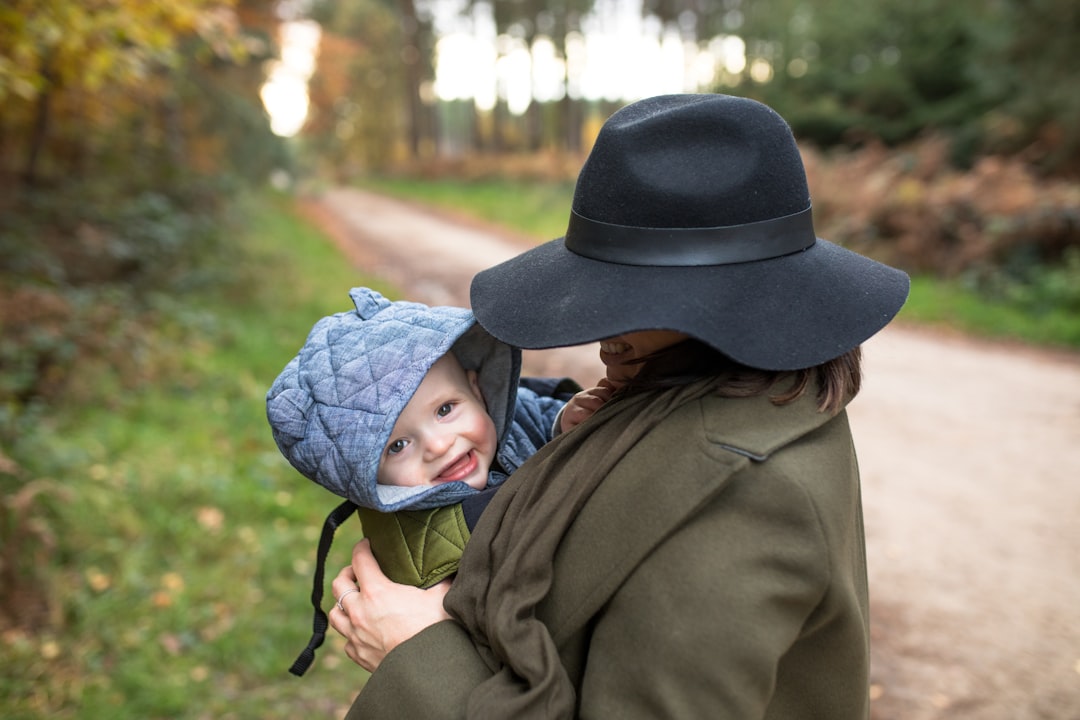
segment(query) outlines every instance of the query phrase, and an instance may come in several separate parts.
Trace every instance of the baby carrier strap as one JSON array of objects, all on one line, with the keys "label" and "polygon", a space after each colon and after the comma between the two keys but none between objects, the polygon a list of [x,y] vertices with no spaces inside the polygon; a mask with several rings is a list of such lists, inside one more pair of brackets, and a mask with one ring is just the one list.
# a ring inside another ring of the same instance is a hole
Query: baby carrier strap
[{"label": "baby carrier strap", "polygon": [[289,672],[297,676],[302,676],[314,661],[315,650],[323,644],[329,623],[327,614],[321,608],[326,560],[337,528],[358,509],[356,504],[346,500],[330,512],[324,523],[318,546],[311,598],[314,609],[313,634],[307,646],[289,669]]}]

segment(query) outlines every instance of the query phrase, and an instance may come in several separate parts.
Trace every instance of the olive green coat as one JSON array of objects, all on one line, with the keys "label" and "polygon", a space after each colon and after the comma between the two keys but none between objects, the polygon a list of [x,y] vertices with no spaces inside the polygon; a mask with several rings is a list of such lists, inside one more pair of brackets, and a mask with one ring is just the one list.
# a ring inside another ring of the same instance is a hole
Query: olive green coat
[{"label": "olive green coat", "polygon": [[[683,406],[650,432],[600,485],[564,536],[555,559],[553,589],[536,611],[551,633],[576,692],[579,718],[710,718],[790,720],[864,720],[868,715],[868,606],[863,525],[857,464],[845,412],[833,417],[816,412],[812,396],[779,408],[762,397],[736,400],[707,397]],[[449,621],[432,626],[390,653],[355,701],[347,718],[464,718],[468,692],[491,674],[460,625]]]}]

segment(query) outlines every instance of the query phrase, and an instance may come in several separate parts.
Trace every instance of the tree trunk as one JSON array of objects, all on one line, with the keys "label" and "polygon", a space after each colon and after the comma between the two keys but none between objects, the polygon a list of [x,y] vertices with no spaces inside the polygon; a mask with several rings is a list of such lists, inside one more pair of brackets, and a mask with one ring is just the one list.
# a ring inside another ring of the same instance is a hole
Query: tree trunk
[{"label": "tree trunk", "polygon": [[581,104],[570,98],[568,93],[559,101],[560,109],[560,115],[562,119],[563,141],[565,149],[573,155],[582,150],[582,119]]},{"label": "tree trunk", "polygon": [[175,90],[177,83],[171,76],[172,72],[166,68],[161,68],[159,76],[169,90],[162,96],[159,102],[159,108],[163,131],[165,151],[167,159],[170,164],[170,171],[174,172],[183,167],[186,150],[186,145],[183,130],[181,102]]},{"label": "tree trunk", "polygon": [[22,173],[22,181],[25,187],[32,187],[36,185],[39,179],[38,174],[38,166],[47,138],[51,116],[51,107],[54,88],[54,74],[51,67],[51,58],[47,56],[42,60],[43,68],[42,75],[46,82],[45,87],[38,96],[26,163]]},{"label": "tree trunk", "polygon": [[404,85],[406,116],[406,131],[407,145],[411,156],[414,160],[420,156],[421,136],[420,126],[422,110],[420,100],[421,68],[420,64],[419,25],[414,0],[398,0],[401,16],[403,44],[401,55],[404,66]]}]

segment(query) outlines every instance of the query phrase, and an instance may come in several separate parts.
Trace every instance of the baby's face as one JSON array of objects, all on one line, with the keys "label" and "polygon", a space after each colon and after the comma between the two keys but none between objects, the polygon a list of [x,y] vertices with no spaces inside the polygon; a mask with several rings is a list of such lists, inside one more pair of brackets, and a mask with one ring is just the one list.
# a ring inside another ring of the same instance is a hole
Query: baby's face
[{"label": "baby's face", "polygon": [[377,483],[400,486],[429,486],[460,480],[477,490],[486,487],[497,444],[496,430],[481,394],[475,373],[466,373],[453,355],[448,353],[434,364],[395,423],[391,436],[381,455],[377,478]]}]

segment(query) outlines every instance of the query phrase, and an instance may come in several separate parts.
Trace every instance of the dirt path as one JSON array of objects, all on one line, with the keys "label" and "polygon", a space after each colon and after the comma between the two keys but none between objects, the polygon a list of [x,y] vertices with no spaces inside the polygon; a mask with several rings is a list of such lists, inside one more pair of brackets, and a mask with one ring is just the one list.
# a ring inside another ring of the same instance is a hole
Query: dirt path
[{"label": "dirt path", "polygon": [[[850,409],[863,477],[872,606],[874,719],[879,720],[1080,720],[1080,355],[1040,352],[892,325],[865,345],[865,389]],[[488,228],[354,190],[333,190],[306,204],[306,211],[325,228],[363,272],[386,278],[415,301],[443,304],[468,304],[468,283],[475,272],[520,252],[525,242]],[[526,354],[526,371],[531,374],[563,374],[587,383],[600,375],[595,346]]]}]

